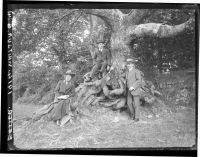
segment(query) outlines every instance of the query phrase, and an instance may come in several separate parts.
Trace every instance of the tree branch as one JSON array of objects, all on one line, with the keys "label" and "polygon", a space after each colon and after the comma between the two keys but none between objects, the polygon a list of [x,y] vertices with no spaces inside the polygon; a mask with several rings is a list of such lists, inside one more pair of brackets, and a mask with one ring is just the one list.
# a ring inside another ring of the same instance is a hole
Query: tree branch
[{"label": "tree branch", "polygon": [[55,20],[51,27],[51,31],[53,29],[57,22],[58,22],[69,16],[76,11],[78,11],[78,9],[75,9],[71,10],[64,15],[62,17]]},{"label": "tree branch", "polygon": [[[53,29],[57,23],[58,22],[62,20],[67,17],[68,17],[72,14],[77,11],[79,11],[79,9],[74,9],[72,10],[71,10],[61,17],[56,19],[55,20],[48,28],[40,29],[38,33],[37,34],[38,38],[42,38],[41,39],[44,37],[48,36],[49,34]],[[46,33],[43,33],[44,32]]]},{"label": "tree branch", "polygon": [[90,28],[90,32],[89,30],[90,34],[89,33],[90,40],[92,38],[93,28],[92,15],[89,15]]},{"label": "tree branch", "polygon": [[71,24],[68,25],[69,30],[68,28],[67,33],[64,34],[67,36],[69,34],[74,25],[78,20],[81,16],[82,14],[82,12],[80,12],[80,13]]},{"label": "tree branch", "polygon": [[111,9],[86,9],[83,11],[87,14],[95,15],[96,16],[100,18],[105,21],[106,25],[108,25],[112,30],[115,29],[116,25],[116,23],[119,23],[120,21],[116,19],[121,17],[120,16],[119,14],[120,12],[115,11],[117,10]]},{"label": "tree branch", "polygon": [[129,14],[126,15],[124,19],[125,24],[126,23],[129,23],[131,25],[136,25],[140,23],[148,14],[150,10],[148,9],[132,9]]},{"label": "tree branch", "polygon": [[127,28],[127,36],[142,37],[149,36],[153,37],[166,38],[175,36],[191,28],[191,27],[194,23],[194,21],[192,18],[190,19],[184,23],[177,25],[173,26],[157,23],[153,23],[141,24],[134,27],[135,26],[129,26],[131,27]]}]

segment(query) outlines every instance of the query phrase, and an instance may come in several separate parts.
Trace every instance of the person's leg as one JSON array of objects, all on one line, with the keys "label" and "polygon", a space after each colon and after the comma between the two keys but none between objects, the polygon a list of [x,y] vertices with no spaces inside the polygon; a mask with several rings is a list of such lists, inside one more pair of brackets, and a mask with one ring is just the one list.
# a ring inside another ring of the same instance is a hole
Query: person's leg
[{"label": "person's leg", "polygon": [[58,102],[58,97],[61,95],[59,93],[55,93],[54,102]]},{"label": "person's leg", "polygon": [[82,100],[80,104],[83,105],[90,96],[96,94],[98,92],[92,89],[90,89],[85,95],[85,96]]},{"label": "person's leg", "polygon": [[133,107],[133,99],[131,94],[129,90],[127,93],[127,104],[130,111],[130,114],[132,115],[130,115],[133,120],[135,117],[135,111]]},{"label": "person's leg", "polygon": [[50,115],[51,120],[57,121],[57,120],[61,119],[61,115],[63,103],[62,99],[61,101],[55,104],[54,103],[54,107],[51,112]]},{"label": "person's leg", "polygon": [[80,102],[82,97],[87,93],[88,88],[86,86],[82,88],[77,95],[77,102]]},{"label": "person's leg", "polygon": [[102,64],[100,72],[104,73],[102,72],[104,72],[106,67],[107,67],[107,61],[104,61]]},{"label": "person's leg", "polygon": [[109,97],[109,94],[110,92],[107,85],[106,84],[103,88],[103,94],[107,97]]},{"label": "person's leg", "polygon": [[118,102],[114,108],[116,109],[120,109],[125,106],[126,100],[124,97],[121,97],[119,102]]},{"label": "person's leg", "polygon": [[91,78],[94,78],[94,76],[100,67],[101,66],[101,62],[97,62],[99,63],[95,63],[97,64],[93,66],[95,67],[93,67],[91,72],[90,75]]},{"label": "person's leg", "polygon": [[138,96],[133,96],[134,102],[135,115],[135,119],[138,120],[139,120],[140,114],[140,97]]},{"label": "person's leg", "polygon": [[[120,99],[115,99],[117,100],[109,100],[111,101],[108,100],[104,105],[104,107],[111,107],[115,105],[117,105],[120,101]],[[115,107],[113,107],[113,108],[114,108]]]},{"label": "person's leg", "polygon": [[96,97],[92,104],[93,105],[99,104],[98,105],[100,104],[98,103],[106,98],[103,96],[99,97]]}]

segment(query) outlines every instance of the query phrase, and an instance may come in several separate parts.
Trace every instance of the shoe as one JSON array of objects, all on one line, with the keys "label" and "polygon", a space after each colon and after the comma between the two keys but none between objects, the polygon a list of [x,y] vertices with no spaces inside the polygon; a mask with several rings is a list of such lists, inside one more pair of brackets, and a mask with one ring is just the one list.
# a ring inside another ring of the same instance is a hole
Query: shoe
[{"label": "shoe", "polygon": [[89,79],[84,82],[91,82],[92,80],[92,78],[90,76]]},{"label": "shoe", "polygon": [[98,77],[98,79],[101,79],[103,76],[102,72],[100,70]]},{"label": "shoe", "polygon": [[132,115],[132,116],[129,118],[135,122],[138,122],[139,120],[139,118],[134,118],[136,117]]},{"label": "shoe", "polygon": [[132,114],[130,117],[130,120],[134,120],[135,118]]},{"label": "shoe", "polygon": [[59,127],[60,125],[60,121],[58,120],[57,119],[56,123]]},{"label": "shoe", "polygon": [[139,120],[139,118],[137,118],[133,119],[134,122],[138,122]]}]

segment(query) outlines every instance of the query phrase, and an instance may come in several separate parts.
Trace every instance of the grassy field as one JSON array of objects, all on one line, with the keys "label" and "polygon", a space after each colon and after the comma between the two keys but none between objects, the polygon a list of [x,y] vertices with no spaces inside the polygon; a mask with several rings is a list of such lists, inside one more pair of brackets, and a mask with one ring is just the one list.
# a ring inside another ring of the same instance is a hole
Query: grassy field
[{"label": "grassy field", "polygon": [[21,149],[34,149],[57,148],[125,148],[132,147],[130,148],[145,147],[190,147],[195,145],[196,134],[195,123],[195,109],[187,107],[179,106],[173,109],[164,107],[142,108],[141,119],[138,123],[135,123],[128,118],[127,112],[124,111],[120,113],[113,111],[109,109],[96,106],[87,108],[87,113],[90,113],[91,118],[83,116],[73,120],[62,127],[57,126],[54,122],[41,120],[30,123],[30,119],[34,111],[42,106],[15,104],[13,105],[14,111],[14,142],[15,146]]}]

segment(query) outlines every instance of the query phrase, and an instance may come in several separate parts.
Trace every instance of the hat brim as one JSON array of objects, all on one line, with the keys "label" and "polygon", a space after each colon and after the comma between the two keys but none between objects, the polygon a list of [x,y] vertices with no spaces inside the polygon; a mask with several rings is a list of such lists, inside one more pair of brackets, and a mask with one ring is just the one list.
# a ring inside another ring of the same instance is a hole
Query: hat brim
[{"label": "hat brim", "polygon": [[75,73],[66,73],[63,75],[68,75],[75,76]]},{"label": "hat brim", "polygon": [[101,43],[104,44],[106,43],[104,41],[100,41],[96,43],[99,44]]},{"label": "hat brim", "polygon": [[128,61],[125,63],[136,63],[140,60],[133,60],[132,61]]},{"label": "hat brim", "polygon": [[136,61],[134,62],[127,62],[127,64],[133,64],[138,62]]}]

